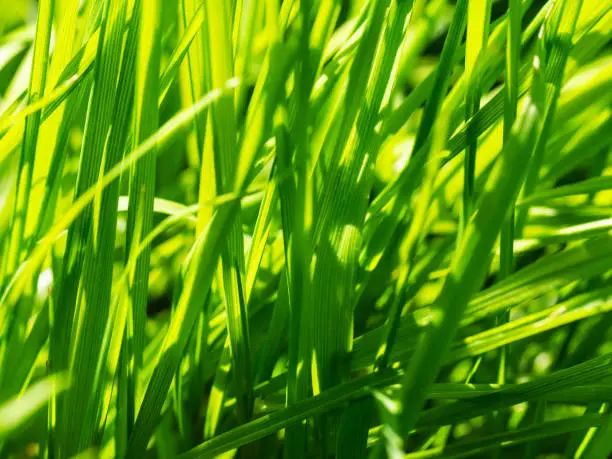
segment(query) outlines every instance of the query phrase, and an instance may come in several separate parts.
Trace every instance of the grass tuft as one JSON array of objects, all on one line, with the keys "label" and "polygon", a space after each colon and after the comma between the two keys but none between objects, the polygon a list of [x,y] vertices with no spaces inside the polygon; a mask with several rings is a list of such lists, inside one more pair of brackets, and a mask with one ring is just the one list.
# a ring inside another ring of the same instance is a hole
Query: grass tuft
[{"label": "grass tuft", "polygon": [[284,0],[25,0],[0,4],[0,457],[314,458],[553,457],[596,459],[612,455],[610,404],[612,397],[612,218],[611,1],[567,0]]}]

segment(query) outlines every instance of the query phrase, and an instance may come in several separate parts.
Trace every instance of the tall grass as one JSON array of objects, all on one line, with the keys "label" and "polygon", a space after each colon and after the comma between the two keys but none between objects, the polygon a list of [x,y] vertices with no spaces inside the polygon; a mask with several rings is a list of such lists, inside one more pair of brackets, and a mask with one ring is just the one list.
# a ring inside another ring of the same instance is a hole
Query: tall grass
[{"label": "tall grass", "polygon": [[612,164],[610,155],[612,119],[612,3],[608,0],[428,0],[84,0],[0,1],[0,457],[341,457],[531,457],[605,458],[612,454],[612,334]]}]

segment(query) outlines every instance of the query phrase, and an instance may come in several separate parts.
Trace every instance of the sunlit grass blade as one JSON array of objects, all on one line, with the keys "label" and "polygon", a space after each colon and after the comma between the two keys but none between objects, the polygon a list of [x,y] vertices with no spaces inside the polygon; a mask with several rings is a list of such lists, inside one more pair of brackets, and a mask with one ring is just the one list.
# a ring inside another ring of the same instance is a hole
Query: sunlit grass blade
[{"label": "sunlit grass blade", "polygon": [[[277,159],[281,176],[285,176],[286,183],[280,188],[282,219],[285,225],[283,229],[289,312],[288,374],[285,401],[286,406],[291,406],[311,394],[311,364],[313,357],[314,331],[312,326],[314,322],[313,315],[308,306],[314,297],[311,269],[313,244],[312,237],[315,195],[313,178],[310,173],[313,167],[309,141],[308,122],[310,115],[309,99],[312,88],[312,67],[318,66],[310,52],[309,45],[311,38],[313,3],[309,0],[300,3],[299,14],[301,29],[299,34],[295,65],[296,91],[291,101],[296,115],[288,121],[284,103],[281,107],[275,129],[275,137],[277,145]],[[286,444],[283,452],[285,458],[295,457],[301,459],[307,451],[307,424],[301,423],[286,430]],[[276,18],[270,15],[268,21],[275,27]],[[294,142],[289,142],[291,132]]]},{"label": "sunlit grass blade", "polygon": [[[237,409],[241,419],[246,420],[250,418],[252,410],[252,379],[251,354],[246,304],[244,293],[245,267],[243,241],[240,231],[242,213],[238,213],[232,220],[224,248],[221,253],[222,288],[227,316],[227,325],[233,368],[233,388],[238,398]],[[231,191],[238,161],[236,137],[236,119],[233,94],[227,94],[214,104],[211,111],[214,149],[214,165],[217,193],[220,194]],[[208,1],[205,6],[207,15],[208,49],[210,76],[213,88],[234,76],[231,10],[230,1],[215,2]]]},{"label": "sunlit grass blade", "polygon": [[[515,123],[518,104],[520,48],[521,35],[521,26],[522,14],[520,1],[517,0],[510,3],[508,8],[509,22],[507,37],[506,58],[506,67],[505,71],[506,79],[504,95],[504,139],[508,139],[512,126]],[[513,261],[514,215],[514,211],[512,211],[505,226],[502,230],[500,238],[500,277],[506,277],[512,271]]]},{"label": "sunlit grass blade", "polygon": [[[66,396],[60,417],[66,437],[62,443],[66,453],[73,454],[89,447],[98,430],[100,407],[100,395],[103,389],[103,381],[95,379],[96,367],[91,363],[99,359],[99,343],[104,335],[105,324],[110,313],[113,261],[113,249],[115,245],[117,205],[120,184],[116,181],[100,192],[94,201],[90,222],[84,222],[83,232],[77,237],[75,249],[84,253],[78,293],[74,318],[75,335],[71,337],[70,350],[70,366],[73,377],[73,386]],[[90,179],[95,183],[96,177],[112,169],[122,158],[128,133],[133,94],[133,67],[139,29],[136,21],[131,21],[125,44],[123,60],[119,61],[116,55],[122,46],[127,11],[125,5],[111,1],[107,6],[107,34],[102,44],[102,55],[114,60],[105,71],[110,71],[115,64],[119,73],[118,83],[115,90],[116,73],[100,74],[100,84],[108,90],[100,96],[100,103],[106,106],[100,111],[107,117],[99,119],[100,124],[92,134],[97,143],[85,144],[81,160],[91,168]],[[78,411],[83,414],[83,422],[77,425],[70,423]],[[68,267],[63,283],[74,282],[73,275]],[[88,148],[101,147],[100,151],[93,154]],[[141,6],[137,1],[134,6],[137,12]],[[94,93],[98,90],[94,83]],[[86,130],[91,128],[89,123]]]},{"label": "sunlit grass blade", "polygon": [[549,190],[545,190],[531,195],[523,199],[517,203],[518,206],[544,204],[553,200],[578,195],[589,195],[608,190],[612,188],[612,177],[608,176],[596,177],[572,184],[562,186]]},{"label": "sunlit grass blade", "polygon": [[[40,112],[35,112],[25,120],[25,129],[19,165],[18,176],[16,184],[17,190],[15,204],[11,221],[10,237],[2,267],[2,280],[4,285],[6,276],[11,276],[20,262],[24,239],[28,206],[32,184],[35,157],[41,118]],[[45,88],[49,55],[49,48],[54,4],[54,0],[46,0],[39,5],[36,35],[34,46],[33,60],[27,100],[30,105],[43,97]]]},{"label": "sunlit grass blade", "polygon": [[[528,195],[534,192],[540,172],[542,160],[551,131],[559,97],[566,65],[572,44],[572,39],[583,1],[575,2],[562,2],[556,5],[551,16],[553,18],[557,17],[558,24],[554,24],[552,19],[546,22],[542,30],[539,42],[540,49],[539,53],[542,60],[542,65],[546,65],[545,75],[546,91],[546,104],[543,121],[543,128],[534,147],[533,157],[523,191],[523,195]],[[525,224],[527,208],[522,207],[517,215],[517,235],[521,235]]]},{"label": "sunlit grass blade", "polygon": [[[37,158],[35,164],[33,180],[35,185],[30,196],[31,204],[28,209],[28,222],[26,233],[30,239],[35,238],[40,234],[43,215],[48,214],[47,190],[54,187],[55,183],[47,183],[47,178],[55,178],[53,174],[49,174],[54,166],[53,162],[61,164],[66,155],[62,154],[66,144],[68,127],[75,109],[70,107],[70,103],[80,107],[88,73],[85,69],[72,76],[66,78],[65,69],[68,69],[74,56],[77,22],[78,6],[70,2],[57,2],[54,9],[54,13],[56,28],[56,35],[52,58],[49,66],[46,92],[49,97],[59,89],[59,98],[42,113],[43,122],[37,145]],[[52,112],[48,111],[64,98],[68,101],[64,105],[60,105]],[[76,94],[72,93],[75,88]],[[80,86],[77,90],[76,85]]]},{"label": "sunlit grass blade", "polygon": [[610,0],[447,1],[443,0],[179,0],[0,0],[0,383],[0,455],[10,457],[287,457],[489,457],[554,455],[592,459],[609,454],[610,336],[612,321],[612,167],[612,80]]},{"label": "sunlit grass blade", "polygon": [[[485,275],[488,258],[496,237],[496,232],[491,228],[500,228],[510,205],[518,194],[521,181],[516,178],[525,175],[529,152],[526,146],[532,142],[538,129],[539,115],[537,106],[531,101],[526,106],[513,131],[512,140],[507,144],[479,203],[479,209],[470,220],[453,260],[442,291],[436,302],[436,312],[438,316],[426,334],[410,363],[398,403],[398,424],[395,428],[405,432],[409,431],[413,426],[421,409],[425,392],[439,371],[439,366],[450,345],[450,339],[455,333],[465,307],[470,298],[481,285]],[[485,235],[480,229],[486,223],[489,230]],[[462,254],[465,250],[474,255],[467,257]],[[514,173],[506,175],[510,169]]]},{"label": "sunlit grass blade", "polygon": [[[127,258],[135,257],[134,268],[130,276],[128,288],[129,293],[130,315],[123,351],[128,365],[126,379],[120,378],[118,390],[122,390],[122,385],[126,383],[127,405],[124,409],[118,408],[118,416],[126,415],[127,438],[130,432],[142,397],[140,375],[143,365],[143,355],[145,343],[146,308],[148,298],[148,284],[151,250],[146,248],[142,253],[134,253],[136,249],[151,230],[153,224],[156,154],[152,153],[136,162],[131,171],[129,197],[130,202],[127,219],[127,227],[126,254]],[[157,130],[159,121],[157,96],[159,92],[160,50],[160,23],[162,15],[162,3],[156,0],[149,3],[146,8],[137,3],[139,7],[134,9],[133,20],[140,22],[135,74],[133,129],[132,133],[134,147],[146,139]]]},{"label": "sunlit grass blade", "polygon": [[[465,70],[464,76],[468,85],[465,104],[466,120],[472,118],[479,110],[480,104],[482,69],[477,64],[487,44],[492,1],[488,0],[480,2],[469,2],[468,7]],[[474,173],[478,141],[476,136],[468,130],[468,144],[465,149],[464,170],[463,200],[460,229],[463,230],[472,213],[474,189]],[[508,29],[514,29],[512,23]],[[519,15],[520,13],[520,1],[519,3]]]},{"label": "sunlit grass blade", "polygon": [[[81,215],[94,199],[100,190],[112,183],[126,171],[138,160],[153,150],[160,151],[180,132],[188,126],[198,112],[207,108],[218,98],[223,94],[225,88],[217,88],[208,93],[194,105],[180,112],[167,122],[138,147],[125,156],[123,160],[101,177],[99,183],[85,191],[55,223],[39,241],[28,258],[20,267],[4,290],[0,302],[4,306],[10,307],[14,306],[26,285],[43,262],[50,249],[57,240],[76,219]],[[225,85],[233,89],[238,81],[232,80]],[[236,199],[233,195],[226,198],[223,203]],[[5,311],[4,307],[0,311]]]},{"label": "sunlit grass blade", "polygon": [[161,410],[177,366],[180,361],[196,317],[206,298],[216,269],[216,264],[223,245],[228,223],[237,210],[233,202],[220,208],[211,220],[206,230],[202,232],[193,248],[188,260],[191,268],[187,272],[171,323],[158,357],[154,372],[150,380],[132,432],[129,438],[126,454],[127,457],[140,454],[145,450],[149,439],[158,422]]},{"label": "sunlit grass blade", "polygon": [[[194,249],[196,253],[206,254],[205,257],[192,255],[190,260],[196,260],[193,268],[189,270],[180,296],[177,300],[176,311],[154,373],[149,384],[132,434],[128,446],[127,455],[136,454],[144,450],[155,426],[174,372],[181,358],[188,334],[182,329],[193,326],[198,306],[203,303],[213,277],[219,251],[224,241],[226,226],[237,210],[234,203],[230,201],[218,209],[206,232],[200,235]],[[276,95],[266,94],[265,102],[247,118],[247,136],[244,140],[240,151],[237,176],[234,182],[234,191],[240,194],[244,192],[248,184],[248,173],[254,163],[256,153],[263,143],[263,132],[257,129],[266,125],[272,126],[270,116],[277,101]],[[194,106],[186,110],[184,114],[154,135],[138,148],[143,153],[155,145],[155,136],[165,137],[172,131],[184,126],[192,120],[196,113],[227,93],[217,88]],[[287,63],[276,53],[271,53],[270,59],[277,63],[279,67],[270,70],[262,84],[267,88],[273,88],[278,80],[284,78]]]}]

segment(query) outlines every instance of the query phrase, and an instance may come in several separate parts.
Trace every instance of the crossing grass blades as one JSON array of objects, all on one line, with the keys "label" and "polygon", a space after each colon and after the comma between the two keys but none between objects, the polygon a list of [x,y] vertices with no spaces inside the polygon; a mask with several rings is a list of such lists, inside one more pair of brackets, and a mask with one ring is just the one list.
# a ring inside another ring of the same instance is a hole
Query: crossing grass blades
[{"label": "crossing grass blades", "polygon": [[612,3],[608,0],[0,0],[0,456],[16,458],[367,458],[604,458],[612,455],[612,91]]}]

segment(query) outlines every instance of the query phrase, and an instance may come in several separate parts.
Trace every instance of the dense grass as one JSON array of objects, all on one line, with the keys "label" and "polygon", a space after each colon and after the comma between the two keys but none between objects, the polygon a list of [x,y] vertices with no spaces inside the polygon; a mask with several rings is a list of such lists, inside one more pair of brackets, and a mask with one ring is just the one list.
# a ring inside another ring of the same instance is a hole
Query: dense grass
[{"label": "dense grass", "polygon": [[176,0],[0,0],[0,457],[152,457],[421,458],[444,457],[604,459],[612,454],[612,108],[611,0]]}]

